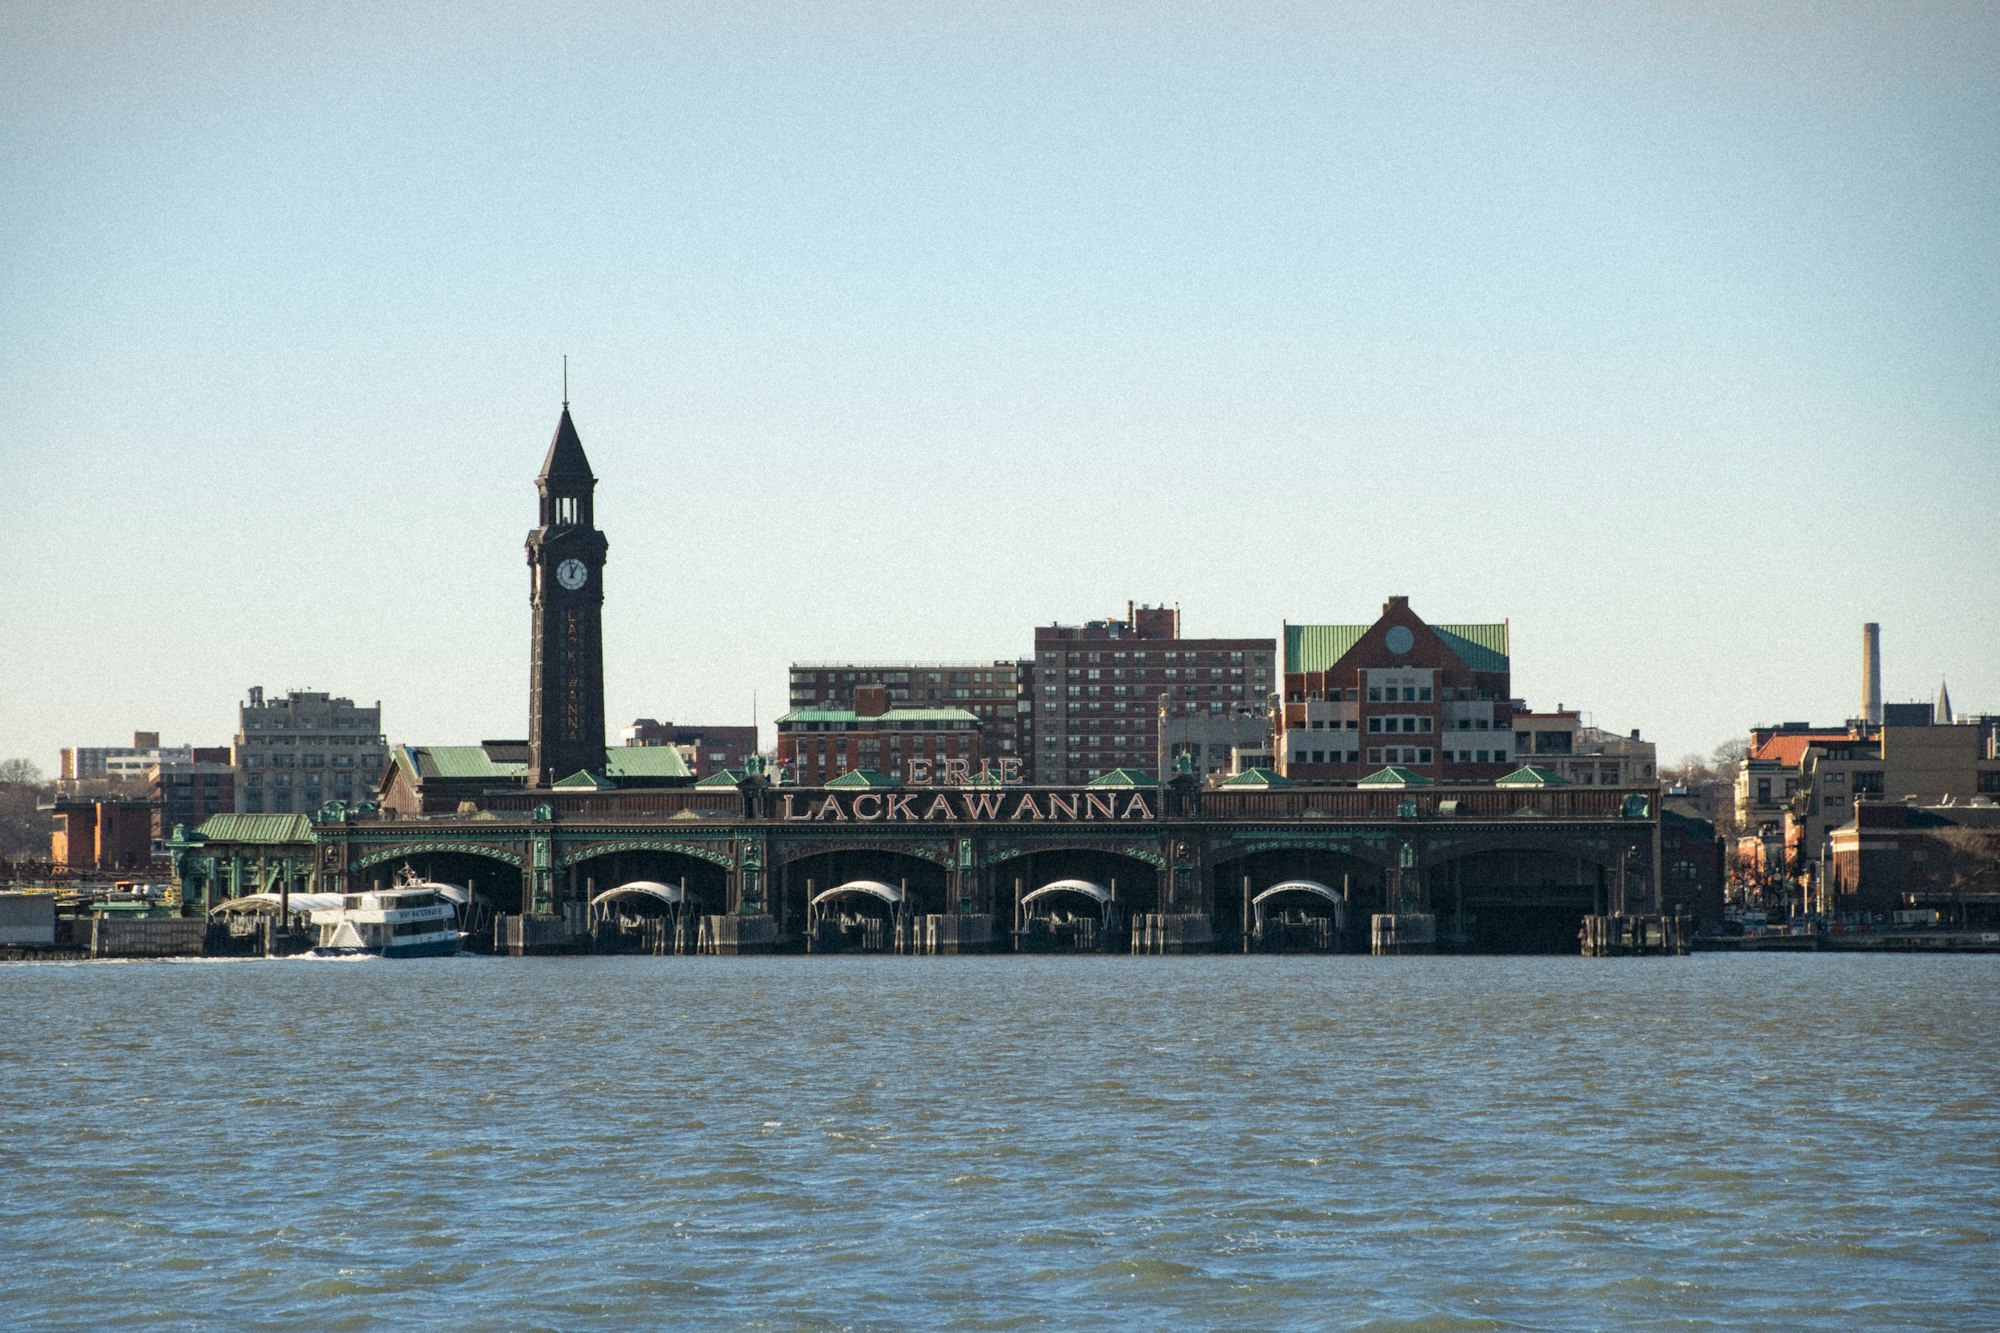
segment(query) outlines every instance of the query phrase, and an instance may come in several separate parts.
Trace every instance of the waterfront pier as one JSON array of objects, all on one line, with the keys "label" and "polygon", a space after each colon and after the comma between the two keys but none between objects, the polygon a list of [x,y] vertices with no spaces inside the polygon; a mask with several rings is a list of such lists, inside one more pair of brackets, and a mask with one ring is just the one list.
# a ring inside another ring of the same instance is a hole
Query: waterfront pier
[{"label": "waterfront pier", "polygon": [[[1205,788],[1191,777],[1066,788],[980,786],[808,788],[774,784],[755,772],[683,789],[497,789],[448,813],[425,811],[420,782],[401,811],[329,807],[310,827],[313,891],[354,892],[385,885],[406,864],[424,878],[467,886],[501,953],[611,949],[722,954],[781,952],[1277,952],[1576,951],[1586,919],[1660,913],[1656,790],[1556,786],[1386,789],[1299,785],[1261,792]],[[190,902],[208,901],[214,869],[191,841],[175,848],[176,873]]]}]

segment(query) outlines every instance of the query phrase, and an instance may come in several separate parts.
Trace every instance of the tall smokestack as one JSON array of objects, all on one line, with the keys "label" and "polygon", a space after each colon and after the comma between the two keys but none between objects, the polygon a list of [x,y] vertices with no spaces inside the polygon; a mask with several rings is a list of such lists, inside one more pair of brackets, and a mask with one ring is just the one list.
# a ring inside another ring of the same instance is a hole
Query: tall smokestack
[{"label": "tall smokestack", "polygon": [[1879,726],[1882,721],[1881,663],[1880,650],[1880,628],[1878,623],[1871,622],[1864,624],[1862,675],[1862,716],[1869,725]]}]

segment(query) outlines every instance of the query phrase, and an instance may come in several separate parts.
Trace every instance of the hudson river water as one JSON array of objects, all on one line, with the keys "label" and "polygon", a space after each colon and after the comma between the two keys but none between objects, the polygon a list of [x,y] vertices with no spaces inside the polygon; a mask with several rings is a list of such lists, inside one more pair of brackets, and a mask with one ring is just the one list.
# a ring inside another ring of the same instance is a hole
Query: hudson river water
[{"label": "hudson river water", "polygon": [[77,964],[0,966],[0,1323],[9,1328],[480,1329],[1995,1329],[2000,1321],[2000,958],[1709,956],[1680,959],[631,959]]}]

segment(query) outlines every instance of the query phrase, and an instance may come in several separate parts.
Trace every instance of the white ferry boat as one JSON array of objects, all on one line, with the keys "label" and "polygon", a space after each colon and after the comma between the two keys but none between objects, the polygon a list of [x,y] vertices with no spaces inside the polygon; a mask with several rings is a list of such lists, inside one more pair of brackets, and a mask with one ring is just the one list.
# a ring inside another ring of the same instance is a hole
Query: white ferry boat
[{"label": "white ferry boat", "polygon": [[406,872],[388,889],[341,895],[339,906],[313,910],[310,920],[318,930],[317,951],[324,953],[363,953],[395,958],[457,954],[461,945],[457,906],[443,890],[449,887],[420,882]]}]

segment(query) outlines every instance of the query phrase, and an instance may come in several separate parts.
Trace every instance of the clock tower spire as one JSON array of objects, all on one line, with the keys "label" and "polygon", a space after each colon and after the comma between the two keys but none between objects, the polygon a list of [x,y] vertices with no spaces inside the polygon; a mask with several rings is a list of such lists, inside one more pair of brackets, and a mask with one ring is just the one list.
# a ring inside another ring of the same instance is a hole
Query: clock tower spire
[{"label": "clock tower spire", "polygon": [[601,619],[603,598],[602,573],[608,542],[594,526],[593,499],[595,482],[566,402],[536,482],[539,495],[539,523],[526,538],[533,613],[529,781],[533,787],[546,787],[581,770],[601,773],[606,760]]}]

